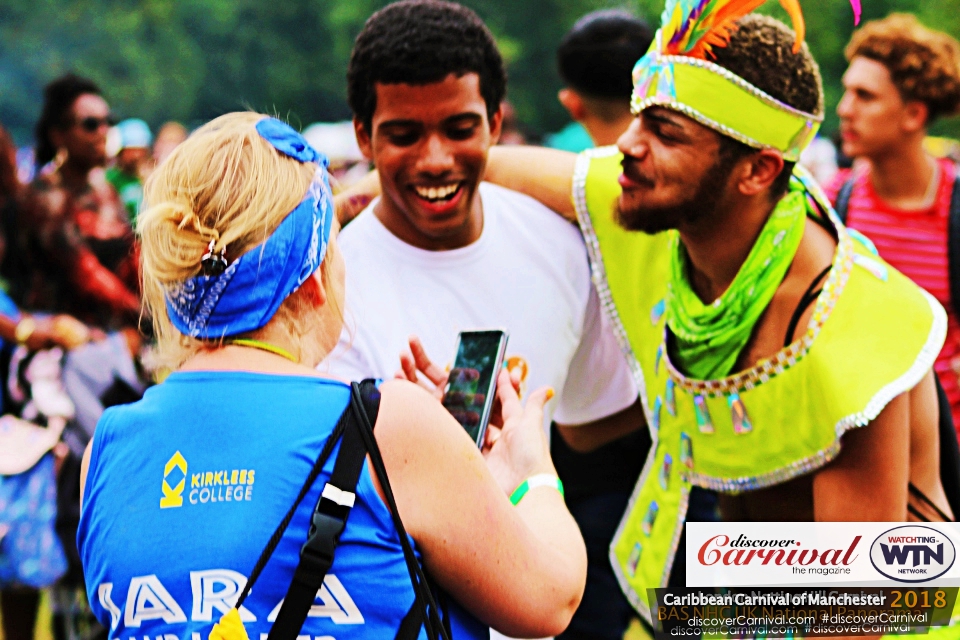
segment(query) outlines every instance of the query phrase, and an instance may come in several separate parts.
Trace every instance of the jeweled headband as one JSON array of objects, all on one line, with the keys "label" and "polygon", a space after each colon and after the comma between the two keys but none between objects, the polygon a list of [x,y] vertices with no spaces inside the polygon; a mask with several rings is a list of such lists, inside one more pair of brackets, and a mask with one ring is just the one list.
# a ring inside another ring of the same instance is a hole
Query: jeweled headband
[{"label": "jeweled headband", "polygon": [[[803,112],[778,100],[731,72],[707,60],[713,46],[726,46],[737,20],[763,4],[766,0],[668,0],[654,41],[649,52],[637,62],[633,72],[634,89],[631,107],[636,114],[651,106],[661,106],[675,110],[723,134],[754,148],[772,148],[781,151],[786,161],[797,161],[802,150],[813,140],[824,115]],[[805,27],[797,0],[779,0],[792,18],[797,37],[793,53],[798,53],[805,34]],[[860,11],[859,0],[851,0],[858,21]]]},{"label": "jeweled headband", "polygon": [[211,273],[199,275],[169,288],[166,297],[168,314],[175,328],[183,334],[199,339],[215,339],[256,330],[266,325],[275,314],[284,300],[314,273],[321,263],[327,248],[334,214],[332,193],[330,189],[326,157],[311,147],[301,135],[288,125],[274,118],[265,118],[257,123],[256,128],[260,136],[280,152],[303,163],[317,163],[317,170],[304,198],[262,244],[251,249],[228,265],[222,256],[223,266]]}]

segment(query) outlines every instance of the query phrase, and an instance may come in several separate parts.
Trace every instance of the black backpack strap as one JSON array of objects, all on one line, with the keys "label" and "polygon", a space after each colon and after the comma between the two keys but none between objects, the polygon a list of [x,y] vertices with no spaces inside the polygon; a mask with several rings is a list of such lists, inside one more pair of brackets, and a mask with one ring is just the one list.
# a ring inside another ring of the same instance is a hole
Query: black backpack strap
[{"label": "black backpack strap", "polygon": [[319,500],[314,510],[307,540],[301,549],[299,561],[275,622],[268,635],[268,640],[293,640],[297,637],[323,583],[325,577],[333,563],[337,545],[356,498],[356,488],[366,457],[366,450],[357,419],[357,409],[363,410],[361,397],[352,391],[350,402],[345,412],[346,422],[341,445],[330,479],[324,486]]},{"label": "black backpack strap", "polygon": [[846,224],[848,215],[849,203],[856,180],[856,176],[852,171],[850,176],[843,184],[838,192],[834,206],[834,209],[842,223]]},{"label": "black backpack strap", "polygon": [[401,544],[415,596],[413,605],[402,621],[396,636],[397,640],[405,640],[418,637],[421,627],[425,629],[428,638],[450,640],[449,620],[443,619],[427,577],[416,556],[401,520],[379,447],[373,435],[373,426],[361,400],[363,396],[363,385],[370,381],[365,381],[360,385],[353,383],[352,390],[354,401],[350,406],[356,412],[360,433],[370,457],[371,464],[377,476]]},{"label": "black backpack strap", "polygon": [[955,178],[950,205],[948,227],[948,262],[951,305],[955,314],[960,318],[960,166],[956,167]]},{"label": "black backpack strap", "polygon": [[239,597],[235,606],[239,609],[242,605],[282,537],[300,504],[319,475],[334,446],[340,439],[352,414],[347,406],[324,445],[310,472],[304,482],[296,498],[289,508],[284,518],[277,527],[262,551],[254,567],[246,584]]}]

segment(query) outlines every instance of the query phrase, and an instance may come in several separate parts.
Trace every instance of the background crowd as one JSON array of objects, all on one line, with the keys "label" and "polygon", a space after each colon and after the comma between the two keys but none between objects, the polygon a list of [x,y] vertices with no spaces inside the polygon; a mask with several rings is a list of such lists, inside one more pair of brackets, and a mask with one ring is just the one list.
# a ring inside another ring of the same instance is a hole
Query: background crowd
[{"label": "background crowd", "polygon": [[[0,469],[0,582],[4,636],[12,640],[33,638],[40,589],[57,583],[51,599],[57,640],[90,630],[77,625],[82,575],[75,547],[79,458],[104,407],[136,399],[155,377],[149,355],[150,332],[141,312],[136,225],[146,178],[194,128],[220,113],[245,107],[276,113],[302,128],[305,139],[330,157],[336,191],[363,177],[370,168],[355,141],[343,78],[353,39],[368,16],[387,2],[318,3],[298,0],[278,6],[249,1],[176,3],[151,0],[129,7],[93,0],[41,3],[1,0],[0,33],[0,209],[0,339],[0,368],[14,380],[4,384],[3,411],[49,427],[64,420],[61,442],[53,447],[56,479],[36,459]],[[949,311],[948,339],[936,369],[960,425],[960,329],[953,309],[958,300],[947,242],[950,207],[958,207],[955,161],[960,161],[960,122],[953,118],[960,103],[960,48],[952,37],[927,31],[910,17],[900,16],[849,45],[848,5],[828,0],[806,1],[809,45],[822,70],[827,116],[820,136],[801,158],[852,224],[875,240],[882,256],[938,298]],[[630,123],[631,66],[649,47],[653,29],[621,8],[579,19],[590,10],[611,8],[604,0],[555,0],[536,2],[468,1],[496,35],[511,79],[500,144],[538,143],[572,151],[613,144]],[[594,468],[618,469],[619,476],[586,492],[628,494],[640,471],[644,442],[630,442],[589,459],[557,443],[552,451],[560,474],[580,474],[584,488]],[[884,134],[891,113],[870,106],[871,73],[847,62],[861,55],[887,68],[888,97],[925,106],[909,135]],[[865,3],[864,21],[905,10],[948,34],[960,33],[960,4],[891,0]],[[891,34],[908,41],[913,38],[954,66],[924,79],[922,52],[905,63],[878,43]],[[37,529],[12,537],[14,515],[28,513]],[[661,0],[643,0],[631,9],[648,16],[658,15]],[[603,525],[595,534],[600,558],[612,533]],[[929,210],[929,225],[897,213]],[[590,510],[578,517],[590,550]],[[27,572],[14,568],[17,554],[35,560]],[[48,524],[63,541],[35,534]],[[47,365],[33,354],[60,349]],[[926,92],[924,82],[938,84],[938,91]],[[894,175],[913,175],[906,185]]]}]

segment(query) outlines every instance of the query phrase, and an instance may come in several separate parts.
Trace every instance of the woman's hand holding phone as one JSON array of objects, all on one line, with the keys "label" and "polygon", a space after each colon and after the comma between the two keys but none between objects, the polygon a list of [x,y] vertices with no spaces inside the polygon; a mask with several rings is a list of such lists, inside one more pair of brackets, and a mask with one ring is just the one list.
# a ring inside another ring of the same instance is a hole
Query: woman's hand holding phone
[{"label": "woman's hand holding phone", "polygon": [[[482,451],[495,478],[508,496],[524,479],[539,473],[556,473],[549,455],[549,445],[543,429],[543,407],[555,393],[548,387],[543,387],[530,394],[525,406],[521,405],[519,394],[521,379],[519,371],[508,372],[505,368],[499,372],[495,399]],[[394,377],[413,382],[429,390],[440,402],[450,374],[431,361],[418,337],[412,335],[409,340],[409,351],[400,354],[401,368]]]},{"label": "woman's hand holding phone", "polygon": [[541,473],[556,474],[549,452],[549,445],[543,427],[543,407],[555,394],[549,387],[541,387],[529,395],[525,405],[521,404],[518,392],[520,376],[501,369],[497,382],[496,399],[483,450],[483,454],[494,477],[508,496],[526,479]]}]

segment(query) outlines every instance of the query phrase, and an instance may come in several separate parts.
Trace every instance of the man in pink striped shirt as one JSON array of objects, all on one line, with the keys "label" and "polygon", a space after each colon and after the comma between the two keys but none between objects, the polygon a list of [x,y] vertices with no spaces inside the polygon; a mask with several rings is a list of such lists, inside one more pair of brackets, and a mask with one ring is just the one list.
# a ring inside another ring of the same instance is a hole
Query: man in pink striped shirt
[{"label": "man in pink striped shirt", "polygon": [[958,300],[952,300],[947,249],[951,199],[958,171],[952,161],[931,157],[922,146],[929,126],[937,117],[955,115],[960,108],[960,44],[949,35],[926,28],[911,15],[893,14],[882,20],[871,22],[855,33],[845,52],[850,65],[843,78],[845,92],[837,110],[841,120],[842,151],[856,160],[853,171],[838,176],[828,192],[839,209],[845,209],[848,226],[867,235],[875,243],[882,258],[937,298],[949,312],[947,340],[934,366],[951,403],[955,426],[960,424],[960,326],[957,319]]}]

